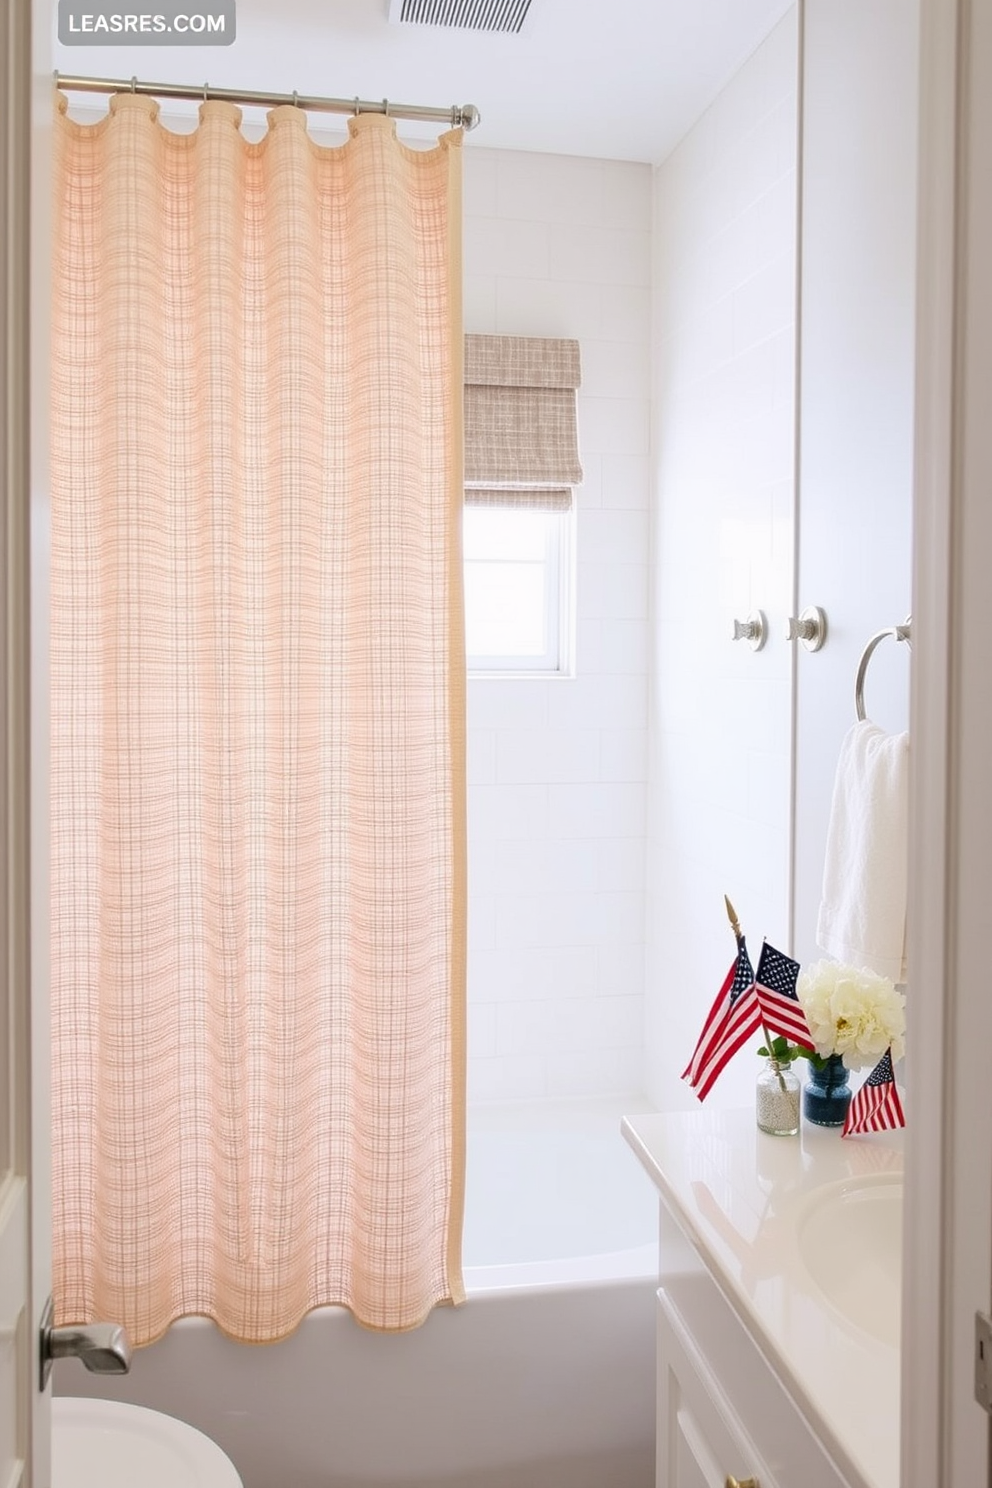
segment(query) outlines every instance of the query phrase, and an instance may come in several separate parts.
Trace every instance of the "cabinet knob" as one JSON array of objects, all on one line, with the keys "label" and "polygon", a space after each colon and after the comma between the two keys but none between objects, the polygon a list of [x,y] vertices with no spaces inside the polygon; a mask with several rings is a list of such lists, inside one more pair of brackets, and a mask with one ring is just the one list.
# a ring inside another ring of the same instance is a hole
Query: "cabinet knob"
[{"label": "cabinet knob", "polygon": [[816,652],[824,645],[827,635],[827,617],[821,607],[807,607],[798,618],[790,617],[786,623],[786,639],[794,641],[798,639],[807,650]]},{"label": "cabinet knob", "polygon": [[732,636],[733,641],[746,640],[753,651],[759,651],[765,643],[768,633],[767,621],[763,612],[759,610],[751,613],[744,622],[734,618]]},{"label": "cabinet knob", "polygon": [[749,1477],[743,1480],[739,1480],[731,1474],[726,1477],[725,1488],[760,1488],[758,1480],[753,1477]]}]

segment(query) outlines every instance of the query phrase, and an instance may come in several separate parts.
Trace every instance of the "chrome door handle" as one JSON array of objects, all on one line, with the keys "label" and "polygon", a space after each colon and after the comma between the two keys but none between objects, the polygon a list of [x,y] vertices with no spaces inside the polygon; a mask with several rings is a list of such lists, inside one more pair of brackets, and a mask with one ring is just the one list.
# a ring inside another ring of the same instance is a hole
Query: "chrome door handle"
[{"label": "chrome door handle", "polygon": [[50,1298],[40,1325],[40,1359],[41,1389],[45,1389],[54,1359],[78,1357],[88,1371],[99,1374],[121,1374],[129,1372],[132,1358],[131,1346],[123,1326],[112,1323],[101,1323],[52,1327],[52,1306]]},{"label": "chrome door handle", "polygon": [[737,641],[743,639],[747,641],[752,650],[757,651],[763,647],[767,638],[768,630],[767,621],[763,612],[759,610],[751,613],[744,622],[737,619],[733,620],[732,640]]},{"label": "chrome door handle", "polygon": [[[792,641],[799,640],[807,650],[816,652],[824,645],[827,634],[827,617],[821,607],[807,607],[798,618],[789,617],[786,623],[786,639]],[[740,1488],[746,1488],[746,1481]]]}]

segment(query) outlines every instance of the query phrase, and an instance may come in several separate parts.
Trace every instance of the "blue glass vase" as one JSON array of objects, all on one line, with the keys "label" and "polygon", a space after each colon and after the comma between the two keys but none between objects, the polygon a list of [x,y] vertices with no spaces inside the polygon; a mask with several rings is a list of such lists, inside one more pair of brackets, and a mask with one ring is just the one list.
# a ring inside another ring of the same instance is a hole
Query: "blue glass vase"
[{"label": "blue glass vase", "polygon": [[840,1055],[827,1056],[823,1068],[817,1069],[809,1062],[807,1078],[803,1092],[803,1114],[808,1121],[819,1126],[834,1127],[843,1126],[853,1094],[849,1082],[850,1071],[846,1068]]}]

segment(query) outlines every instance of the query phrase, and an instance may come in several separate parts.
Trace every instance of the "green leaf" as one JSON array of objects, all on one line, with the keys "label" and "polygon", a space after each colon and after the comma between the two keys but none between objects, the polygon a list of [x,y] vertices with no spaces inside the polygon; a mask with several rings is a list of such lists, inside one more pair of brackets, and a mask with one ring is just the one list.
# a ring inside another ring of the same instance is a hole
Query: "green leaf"
[{"label": "green leaf", "polygon": [[827,1062],[826,1058],[822,1057],[817,1053],[801,1046],[797,1046],[797,1056],[806,1059],[814,1069],[822,1070],[827,1067]]},{"label": "green leaf", "polygon": [[780,1064],[789,1064],[802,1052],[798,1046],[789,1042],[785,1037],[780,1035],[773,1039],[770,1051],[764,1044],[756,1051],[760,1057],[773,1058]]}]

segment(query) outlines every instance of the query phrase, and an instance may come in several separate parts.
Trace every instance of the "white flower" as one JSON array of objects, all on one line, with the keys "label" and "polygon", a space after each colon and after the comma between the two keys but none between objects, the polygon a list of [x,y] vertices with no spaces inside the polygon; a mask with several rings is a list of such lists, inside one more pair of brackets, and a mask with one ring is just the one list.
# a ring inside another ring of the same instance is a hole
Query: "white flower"
[{"label": "white flower", "polygon": [[840,1054],[847,1069],[855,1070],[875,1065],[891,1045],[893,1062],[904,1054],[905,998],[896,991],[892,981],[867,970],[823,960],[802,968],[796,987],[818,1054],[822,1057]]}]

